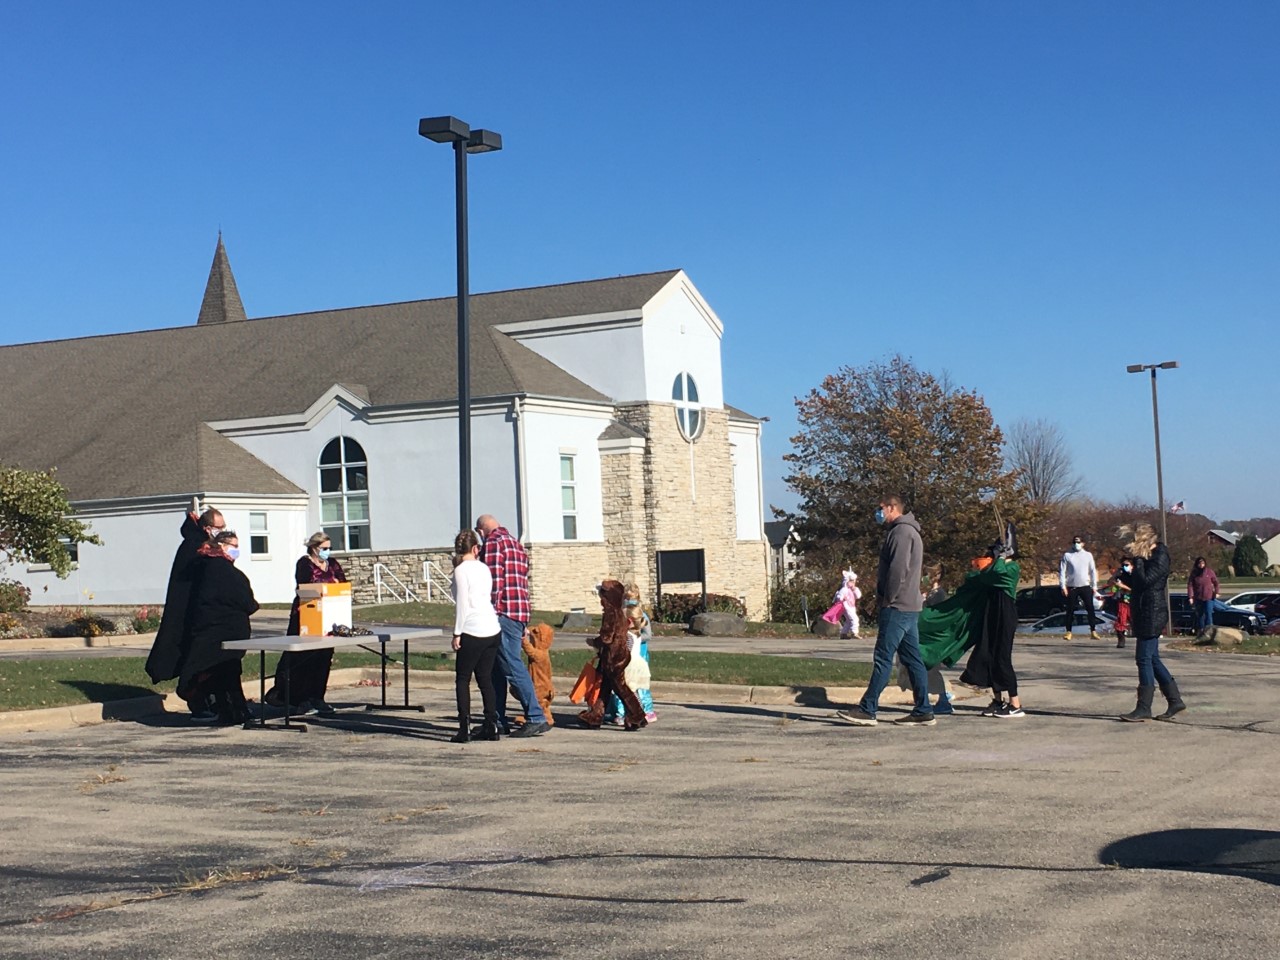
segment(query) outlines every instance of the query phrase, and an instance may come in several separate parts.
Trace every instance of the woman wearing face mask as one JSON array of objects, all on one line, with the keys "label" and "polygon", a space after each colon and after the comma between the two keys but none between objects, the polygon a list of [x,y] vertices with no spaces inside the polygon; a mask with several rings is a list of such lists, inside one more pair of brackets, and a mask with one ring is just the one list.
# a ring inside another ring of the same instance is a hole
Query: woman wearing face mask
[{"label": "woman wearing face mask", "polygon": [[[334,652],[331,648],[299,652],[284,652],[277,665],[274,687],[266,694],[267,703],[282,708],[286,675],[289,680],[289,691],[298,712],[328,715],[336,711],[324,700]],[[328,535],[319,530],[306,541],[306,552],[295,565],[295,580],[298,584],[347,582],[348,578],[337,560],[331,557],[331,542]],[[300,600],[295,596],[291,609],[287,632],[291,637],[299,634]],[[295,707],[286,707],[293,712]]]},{"label": "woman wearing face mask", "polygon": [[248,719],[248,708],[242,691],[241,664],[244,652],[223,650],[223,641],[250,639],[250,617],[258,608],[248,579],[234,564],[240,553],[237,534],[225,529],[199,548],[195,560],[188,616],[190,643],[178,684],[179,695],[191,702],[210,702],[213,709],[193,712],[192,720],[205,723],[239,723]]}]

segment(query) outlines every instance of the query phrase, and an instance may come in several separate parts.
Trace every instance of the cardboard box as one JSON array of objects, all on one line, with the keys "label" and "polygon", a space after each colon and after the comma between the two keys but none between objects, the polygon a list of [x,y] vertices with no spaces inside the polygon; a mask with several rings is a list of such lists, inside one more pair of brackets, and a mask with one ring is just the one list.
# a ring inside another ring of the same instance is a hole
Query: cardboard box
[{"label": "cardboard box", "polygon": [[297,594],[299,601],[299,636],[323,636],[331,634],[333,625],[352,626],[352,600],[350,583],[315,583],[298,585]]}]

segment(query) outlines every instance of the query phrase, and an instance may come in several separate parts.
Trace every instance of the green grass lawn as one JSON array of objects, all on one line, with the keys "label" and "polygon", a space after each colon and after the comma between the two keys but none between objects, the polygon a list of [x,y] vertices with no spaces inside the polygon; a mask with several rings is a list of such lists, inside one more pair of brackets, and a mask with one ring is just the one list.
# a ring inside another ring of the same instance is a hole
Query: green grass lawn
[{"label": "green grass lawn", "polygon": [[[362,624],[394,623],[411,625],[450,626],[454,618],[454,609],[451,604],[418,602],[377,605],[356,609],[353,620]],[[793,637],[808,636],[810,631],[802,624],[748,622],[744,632],[747,637]],[[688,630],[684,624],[655,623],[651,626],[655,636],[685,636]],[[531,623],[545,622],[557,627],[564,620],[565,612],[534,610]],[[600,627],[599,613],[593,613],[590,619],[594,630]]]},{"label": "green grass lawn", "polygon": [[[134,698],[173,691],[173,681],[151,686],[144,670],[144,659],[137,657],[96,657],[88,658],[13,660],[0,661],[0,711],[31,709]],[[842,661],[740,654],[656,651],[651,655],[654,680],[760,685],[806,686],[827,685],[845,686],[866,683],[870,665]],[[585,647],[553,651],[553,670],[559,676],[575,676],[592,653]],[[453,660],[444,653],[412,653],[409,660],[412,669],[453,671]],[[335,655],[334,668],[363,666],[376,667],[379,661],[375,654],[340,652]],[[244,659],[244,678],[257,679],[259,658],[251,654]],[[397,683],[398,664],[389,664],[389,681]],[[269,656],[266,674],[272,676],[277,657]]]}]

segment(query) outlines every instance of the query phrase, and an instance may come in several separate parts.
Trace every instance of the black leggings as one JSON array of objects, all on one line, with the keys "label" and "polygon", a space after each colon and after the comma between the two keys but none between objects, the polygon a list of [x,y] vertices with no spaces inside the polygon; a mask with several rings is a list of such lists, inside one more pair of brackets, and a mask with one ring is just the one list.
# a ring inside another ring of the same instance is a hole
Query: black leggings
[{"label": "black leggings", "polygon": [[991,668],[991,685],[994,693],[1007,692],[1012,699],[1018,696],[1017,678],[1012,663],[1013,633],[1009,632],[1006,636],[998,636],[993,644]]},{"label": "black leggings", "polygon": [[485,720],[497,722],[497,700],[492,683],[493,669],[501,637],[500,633],[487,637],[478,637],[463,633],[460,638],[460,647],[457,652],[455,665],[456,675],[456,696],[459,722],[470,721],[470,682],[473,675],[480,690]]}]

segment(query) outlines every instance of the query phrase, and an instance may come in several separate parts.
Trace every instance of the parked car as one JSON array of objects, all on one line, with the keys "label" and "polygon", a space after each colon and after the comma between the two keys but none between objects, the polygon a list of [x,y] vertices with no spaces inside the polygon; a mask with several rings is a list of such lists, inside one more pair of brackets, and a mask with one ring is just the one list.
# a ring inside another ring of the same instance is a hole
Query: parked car
[{"label": "parked car", "polygon": [[1280,596],[1280,590],[1256,590],[1236,594],[1223,602],[1230,606],[1253,611],[1257,603],[1265,597],[1274,596]]},{"label": "parked car", "polygon": [[[1066,613],[1059,612],[1033,623],[1028,629],[1034,633],[1065,634]],[[1089,635],[1090,627],[1086,611],[1077,608],[1074,612],[1074,620],[1071,631],[1073,635]],[[1115,635],[1114,617],[1103,612],[1096,612],[1097,632],[1101,635]]]},{"label": "parked car", "polygon": [[[1015,596],[1015,607],[1020,621],[1040,619],[1065,610],[1066,600],[1060,586],[1041,586],[1019,589]],[[1103,598],[1095,592],[1094,601],[1095,610],[1102,610]]]},{"label": "parked car", "polygon": [[[1239,629],[1251,634],[1261,634],[1266,625],[1268,619],[1260,612],[1225,605],[1220,603],[1213,609],[1213,623],[1218,626],[1225,626]],[[1184,594],[1175,594],[1170,597],[1174,632],[1183,633],[1195,633],[1195,615],[1193,606],[1189,598]]]},{"label": "parked car", "polygon": [[1269,622],[1280,618],[1280,594],[1271,595],[1265,596],[1256,601],[1254,605],[1254,611]]}]

